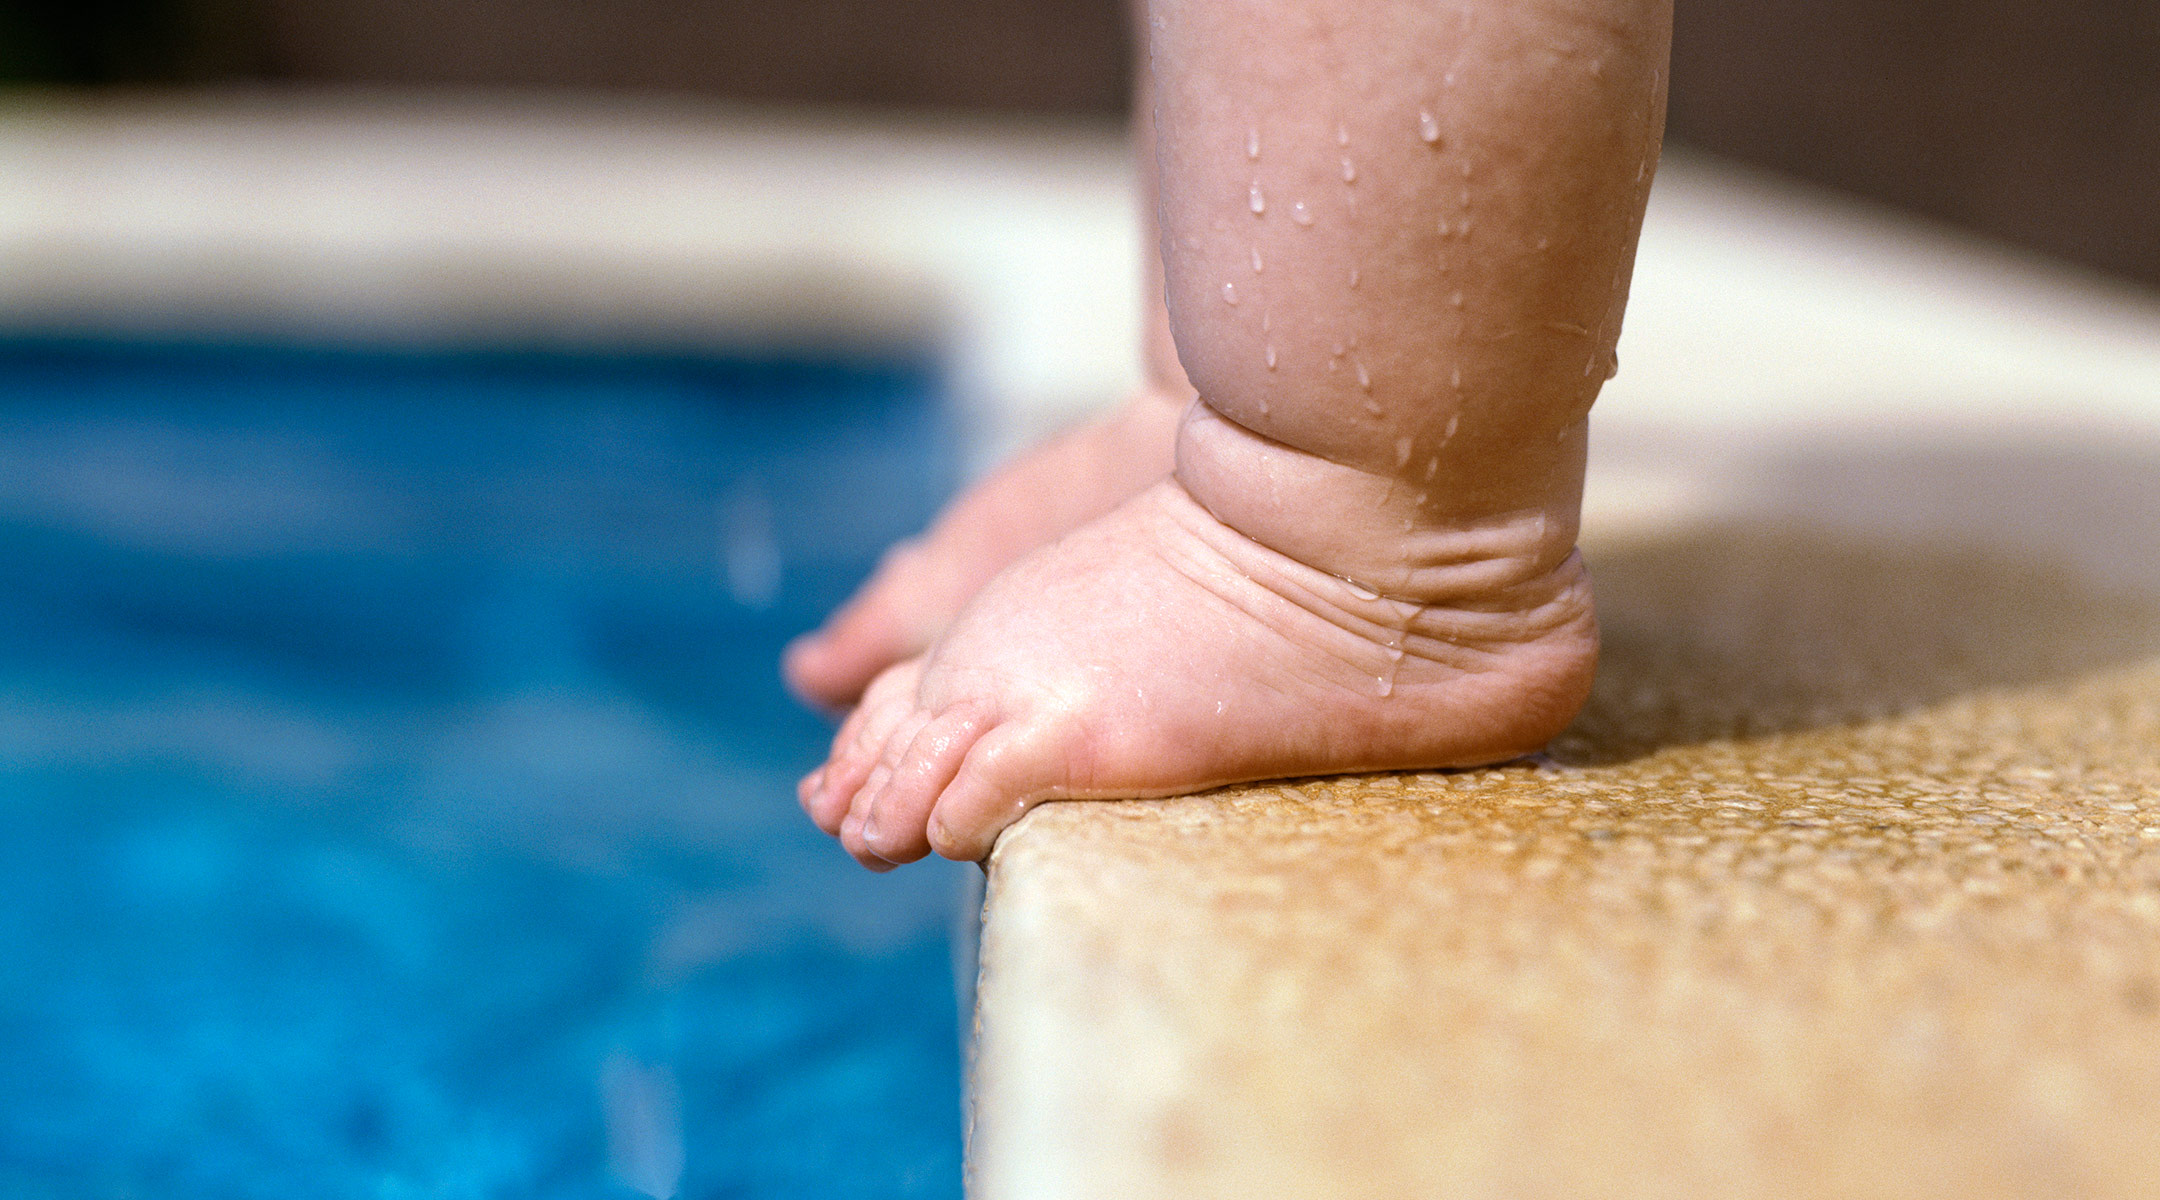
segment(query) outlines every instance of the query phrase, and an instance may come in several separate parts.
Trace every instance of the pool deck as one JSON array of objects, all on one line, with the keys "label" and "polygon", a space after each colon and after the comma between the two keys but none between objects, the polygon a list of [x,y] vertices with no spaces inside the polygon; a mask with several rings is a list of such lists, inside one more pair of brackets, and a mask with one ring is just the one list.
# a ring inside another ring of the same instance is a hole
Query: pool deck
[{"label": "pool deck", "polygon": [[[1591,540],[1608,650],[1597,694],[1577,726],[1537,761],[1486,770],[1278,782],[1165,801],[1047,805],[1004,835],[992,859],[981,981],[974,1176],[981,1197],[1896,1197],[2149,1196],[2160,1166],[2160,594],[2091,584],[2054,557],[1968,542],[1828,532],[1757,516]],[[2160,454],[2140,460],[2075,459],[2123,490],[2147,480],[2126,545],[2160,584]],[[1941,459],[1996,484],[1984,459]]]},{"label": "pool deck", "polygon": [[[1539,761],[1480,771],[1275,783],[1163,801],[1046,805],[1009,832],[992,857],[981,960],[971,1191],[987,1200],[1120,1196],[2141,1196],[2160,1170],[2160,651],[2160,297],[1713,162],[1675,154],[1655,190],[1617,379],[1600,404],[1585,534],[1606,625],[1606,664],[1589,712]],[[0,108],[0,316],[42,321],[321,322],[406,335],[485,328],[570,335],[938,342],[991,457],[1114,396],[1134,378],[1138,247],[1115,129],[876,122],[651,105],[244,95],[96,104],[18,95]]]}]

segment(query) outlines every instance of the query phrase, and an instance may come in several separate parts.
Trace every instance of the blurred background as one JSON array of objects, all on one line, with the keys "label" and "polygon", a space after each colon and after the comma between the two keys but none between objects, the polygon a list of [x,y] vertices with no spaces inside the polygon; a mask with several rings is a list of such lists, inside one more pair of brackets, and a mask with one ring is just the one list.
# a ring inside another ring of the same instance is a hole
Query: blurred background
[{"label": "blurred background", "polygon": [[[821,756],[831,726],[782,694],[773,663],[972,469],[1115,396],[1134,376],[1140,250],[1120,129],[1132,65],[1121,0],[0,0],[0,914],[0,1195],[34,1197],[956,1196],[962,1188],[961,1071],[979,871],[940,863],[872,878],[801,820],[791,782]],[[1696,478],[1753,430],[2006,429],[2047,417],[2081,436],[2160,422],[2160,4],[2139,0],[1679,0],[1668,160],[1660,177],[1591,496],[1608,514],[1732,507]],[[2003,487],[1999,514],[2038,541],[2126,500],[2068,516]],[[2115,498],[2150,495],[2148,460],[2123,451]],[[1719,479],[1778,479],[1735,457]]]},{"label": "blurred background", "polygon": [[[0,77],[18,82],[97,86],[272,82],[633,90],[776,103],[1026,114],[1115,114],[1123,108],[1130,65],[1121,0],[414,0],[14,0],[0,7]],[[1677,17],[1671,123],[1675,139],[1737,160],[1896,205],[2088,266],[2160,285],[2160,5],[2138,0],[1682,0]]]}]

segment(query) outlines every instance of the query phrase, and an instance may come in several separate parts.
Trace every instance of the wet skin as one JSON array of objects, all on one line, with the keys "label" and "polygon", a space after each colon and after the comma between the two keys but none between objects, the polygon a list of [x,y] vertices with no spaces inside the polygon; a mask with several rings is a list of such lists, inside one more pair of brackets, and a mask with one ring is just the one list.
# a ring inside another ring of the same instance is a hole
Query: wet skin
[{"label": "wet skin", "polygon": [[[873,869],[928,855],[981,858],[1004,826],[1045,798],[1161,795],[1257,777],[1486,763],[1532,751],[1564,726],[1586,697],[1597,649],[1589,580],[1575,551],[1589,407],[1608,374],[1660,130],[1670,6],[1657,0],[1375,6],[1354,1],[1158,0],[1149,9],[1165,295],[1178,357],[1199,397],[1177,424],[1173,475],[1013,563],[970,599],[925,653],[878,674],[801,795],[811,818]],[[1060,480],[1021,471],[999,487],[1011,502],[1042,501]]]},{"label": "wet skin", "polygon": [[784,676],[798,696],[835,712],[854,705],[879,671],[925,651],[984,584],[1018,557],[1102,515],[1172,472],[1175,428],[1190,396],[1144,386],[1115,411],[1032,449],[967,490],[923,535],[890,549],[866,584],[818,630],[790,645],[783,660]]}]

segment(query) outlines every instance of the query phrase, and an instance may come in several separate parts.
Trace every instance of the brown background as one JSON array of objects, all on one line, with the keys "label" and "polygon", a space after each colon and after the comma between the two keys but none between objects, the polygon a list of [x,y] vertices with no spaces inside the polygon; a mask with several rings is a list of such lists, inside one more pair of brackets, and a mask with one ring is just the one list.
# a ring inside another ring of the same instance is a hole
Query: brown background
[{"label": "brown background", "polygon": [[1679,0],[1671,126],[1677,136],[1722,153],[1885,200],[2072,259],[2160,284],[2160,0]]}]

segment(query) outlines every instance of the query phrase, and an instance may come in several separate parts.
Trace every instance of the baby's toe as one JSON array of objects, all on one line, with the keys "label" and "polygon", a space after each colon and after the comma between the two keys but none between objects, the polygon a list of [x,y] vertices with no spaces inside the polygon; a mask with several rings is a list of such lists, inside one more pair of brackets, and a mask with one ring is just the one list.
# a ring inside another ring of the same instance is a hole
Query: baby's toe
[{"label": "baby's toe", "polygon": [[835,830],[825,828],[826,822],[819,817],[825,791],[824,782],[827,771],[826,766],[822,764],[799,780],[796,789],[799,805],[824,832],[831,834]]},{"label": "baby's toe", "polygon": [[858,793],[856,802],[842,822],[838,837],[843,849],[864,866],[874,871],[890,870],[898,864],[877,853],[868,846],[864,839],[866,812],[865,798],[882,789],[892,770],[881,762],[873,769]]},{"label": "baby's toe", "polygon": [[927,819],[927,839],[940,856],[963,861],[979,861],[987,857],[998,834],[1036,803],[1067,792],[1064,743],[1051,726],[1014,723],[1003,724],[987,732],[967,750],[949,784],[943,790]]},{"label": "baby's toe", "polygon": [[916,711],[914,686],[919,675],[919,664],[911,662],[882,673],[836,735],[831,756],[823,769],[820,794],[812,797],[809,805],[813,819],[828,833],[837,833],[853,806],[857,795],[879,761],[894,729]]},{"label": "baby's toe", "polygon": [[795,640],[783,651],[782,670],[786,682],[799,697],[826,709],[838,709],[856,701],[881,670],[916,650],[919,640],[898,604],[900,588],[895,579],[909,571],[920,552],[910,542],[890,550],[878,569],[854,596],[820,628]]},{"label": "baby's toe", "polygon": [[917,732],[931,720],[931,712],[912,706],[899,721],[887,729],[875,763],[854,795],[842,823],[844,848],[859,858],[866,847],[863,837],[871,809],[871,801],[884,790],[899,764],[901,757]]},{"label": "baby's toe", "polygon": [[897,863],[914,862],[932,852],[927,830],[930,813],[989,724],[974,706],[956,706],[913,727],[904,749],[892,759],[893,771],[875,792],[866,786],[861,793],[868,797],[862,835],[865,846],[886,861]]}]

